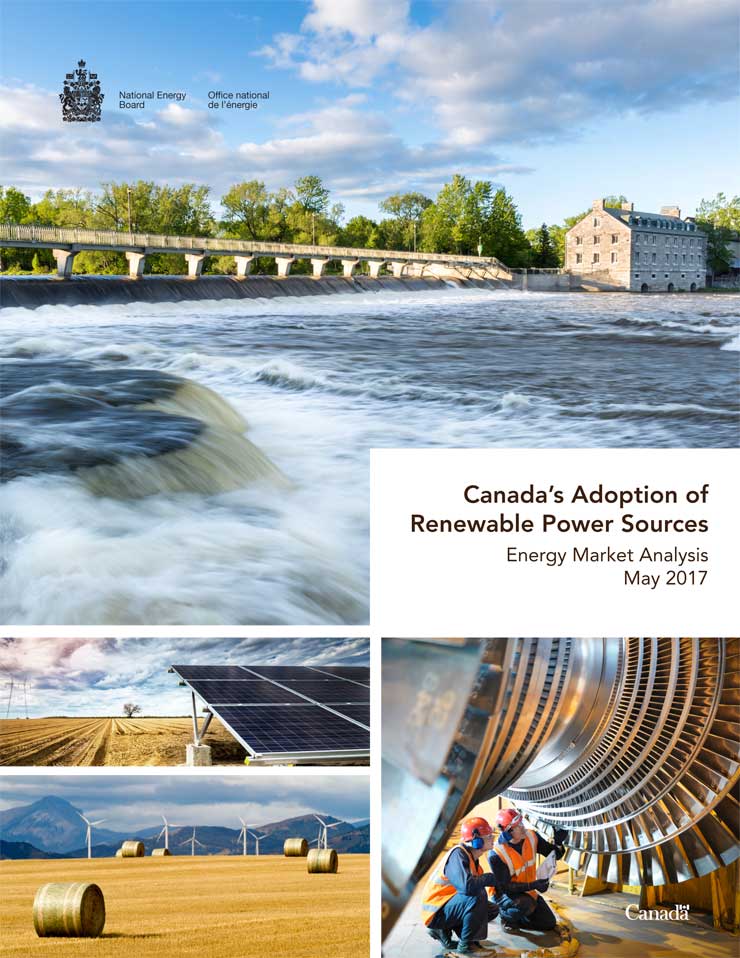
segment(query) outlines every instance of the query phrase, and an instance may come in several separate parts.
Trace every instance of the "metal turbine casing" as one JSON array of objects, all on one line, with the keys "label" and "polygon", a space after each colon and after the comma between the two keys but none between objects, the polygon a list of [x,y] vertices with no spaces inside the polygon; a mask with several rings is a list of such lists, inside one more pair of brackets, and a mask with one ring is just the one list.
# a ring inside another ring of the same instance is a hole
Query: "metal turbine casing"
[{"label": "metal turbine casing", "polygon": [[708,638],[513,639],[383,640],[383,931],[387,934],[417,883],[437,857],[458,820],[474,805],[501,794],[515,804],[535,827],[548,835],[555,824],[568,830],[566,862],[588,874],[613,883],[659,885],[702,876],[740,857],[738,785],[740,781],[740,640]]}]

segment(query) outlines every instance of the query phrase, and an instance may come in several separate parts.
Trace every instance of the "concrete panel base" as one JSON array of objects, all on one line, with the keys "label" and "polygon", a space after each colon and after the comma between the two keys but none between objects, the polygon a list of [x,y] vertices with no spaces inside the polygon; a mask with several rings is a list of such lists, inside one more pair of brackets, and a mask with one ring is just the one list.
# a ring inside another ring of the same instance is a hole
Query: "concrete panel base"
[{"label": "concrete panel base", "polygon": [[136,252],[126,251],[125,255],[129,265],[129,277],[137,279],[142,277],[144,269],[146,256]]},{"label": "concrete panel base", "polygon": [[330,260],[327,258],[312,258],[311,260],[313,275],[316,278],[323,276],[326,266]]},{"label": "concrete panel base", "polygon": [[202,273],[203,264],[205,259],[205,254],[185,254],[185,258],[188,266],[188,276],[191,278],[198,278]]},{"label": "concrete panel base", "polygon": [[290,266],[295,261],[294,257],[284,256],[275,256],[275,260],[277,265],[278,275],[280,277],[287,277],[290,272]]},{"label": "concrete panel base", "polygon": [[350,278],[353,274],[360,261],[359,259],[342,259],[341,261],[343,269],[343,274],[345,278]]},{"label": "concrete panel base", "polygon": [[245,278],[250,273],[255,256],[249,255],[251,256],[234,256],[235,260],[237,272],[237,277],[241,279]]},{"label": "concrete panel base", "polygon": [[72,274],[73,263],[76,253],[67,250],[53,249],[53,255],[57,264],[57,272],[60,277],[67,278]]},{"label": "concrete panel base", "polygon": [[396,278],[400,278],[403,276],[404,270],[407,264],[402,261],[393,261],[389,263],[392,270],[393,276]]},{"label": "concrete panel base", "polygon": [[369,272],[371,278],[379,278],[380,271],[385,262],[384,260],[368,260]]},{"label": "concrete panel base", "polygon": [[212,766],[212,750],[210,746],[189,744],[186,748],[186,766]]}]

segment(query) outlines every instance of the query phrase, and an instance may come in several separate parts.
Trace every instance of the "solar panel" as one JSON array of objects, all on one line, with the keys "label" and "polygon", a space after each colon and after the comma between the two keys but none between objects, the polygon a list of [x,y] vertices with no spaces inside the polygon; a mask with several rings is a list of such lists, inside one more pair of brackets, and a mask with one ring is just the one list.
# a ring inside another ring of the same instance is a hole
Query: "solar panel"
[{"label": "solar panel", "polygon": [[370,678],[370,671],[368,667],[348,666],[317,666],[315,668],[323,673],[330,673],[335,676],[367,684],[369,684]]},{"label": "solar panel", "polygon": [[248,667],[251,672],[256,673],[263,677],[278,681],[283,681],[287,679],[300,679],[314,676],[314,671],[312,667],[306,666],[270,666],[250,665]]},{"label": "solar panel", "polygon": [[254,757],[300,755],[314,757],[365,757],[369,752],[369,727],[369,719],[369,667],[333,667],[331,672],[311,666],[216,666],[180,665],[171,667],[204,702]]},{"label": "solar panel", "polygon": [[244,681],[228,681],[191,679],[189,684],[208,704],[214,706],[221,704],[264,705],[271,704],[299,704],[305,701],[292,692],[266,680]]},{"label": "solar panel", "polygon": [[317,681],[285,680],[282,684],[293,690],[311,698],[321,703],[338,702],[358,702],[369,701],[369,688],[365,686],[343,680],[326,677],[326,679]]},{"label": "solar panel", "polygon": [[370,706],[362,704],[352,704],[348,705],[333,705],[331,706],[335,711],[340,712],[344,715],[369,727],[370,723]]},{"label": "solar panel", "polygon": [[289,706],[274,708],[252,708],[244,709],[225,707],[219,709],[218,715],[239,737],[248,742],[256,752],[263,753],[360,750],[369,748],[369,731],[319,707],[306,704],[302,706]]},{"label": "solar panel", "polygon": [[175,665],[171,667],[185,680],[195,679],[212,680],[218,679],[225,680],[241,680],[256,679],[257,677],[247,672],[241,666],[183,666]]}]

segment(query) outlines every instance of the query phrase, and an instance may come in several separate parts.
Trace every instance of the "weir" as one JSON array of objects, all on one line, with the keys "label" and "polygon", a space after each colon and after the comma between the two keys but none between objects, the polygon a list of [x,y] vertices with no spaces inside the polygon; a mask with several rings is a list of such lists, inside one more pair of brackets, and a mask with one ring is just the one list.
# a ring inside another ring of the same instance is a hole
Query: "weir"
[{"label": "weir", "polygon": [[312,260],[314,276],[321,276],[327,263],[336,259],[342,263],[344,276],[350,277],[361,264],[367,263],[371,276],[377,276],[384,265],[396,278],[428,275],[462,277],[474,269],[477,278],[513,281],[512,271],[494,257],[414,251],[392,251],[356,248],[262,242],[221,237],[193,237],[7,224],[0,224],[0,246],[53,250],[57,263],[57,275],[64,279],[71,277],[74,258],[80,251],[112,251],[125,253],[129,262],[129,277],[135,279],[141,278],[147,255],[165,253],[185,255],[188,265],[188,276],[193,279],[200,277],[206,257],[234,256],[237,266],[237,275],[244,280],[249,272],[248,266],[255,256],[273,258],[276,262],[279,277],[288,277],[291,265],[298,259]]}]

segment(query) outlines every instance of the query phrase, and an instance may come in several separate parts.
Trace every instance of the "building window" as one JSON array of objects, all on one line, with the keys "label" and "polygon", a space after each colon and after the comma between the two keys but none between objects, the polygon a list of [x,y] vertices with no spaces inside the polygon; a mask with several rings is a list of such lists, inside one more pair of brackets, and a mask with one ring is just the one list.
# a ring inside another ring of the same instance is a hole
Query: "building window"
[{"label": "building window", "polygon": [[600,225],[600,221],[599,217],[594,217],[593,220],[593,225],[594,227],[598,227]]},{"label": "building window", "polygon": [[600,261],[600,254],[598,253],[594,253],[593,255],[592,262],[595,263],[599,263]]},{"label": "building window", "polygon": [[600,236],[598,235],[594,235],[593,238],[593,244],[596,245],[600,245]]},{"label": "building window", "polygon": [[694,258],[693,253],[692,255],[691,253],[689,259],[691,264],[692,262],[693,264]]},{"label": "building window", "polygon": [[670,263],[670,253],[666,252],[665,256],[667,264],[668,263]]},{"label": "building window", "polygon": [[619,240],[619,235],[617,234],[611,234],[611,240],[612,244],[617,244]]},{"label": "building window", "polygon": [[635,263],[639,263],[640,259],[640,252],[638,251],[636,251],[634,255]]},{"label": "building window", "polygon": [[682,255],[682,263],[685,264],[686,262],[686,255],[684,252]]},{"label": "building window", "polygon": [[652,234],[652,244],[655,245],[657,241],[657,239],[656,234]]},{"label": "building window", "polygon": [[581,264],[582,262],[582,255],[581,253],[577,253],[575,258],[576,264]]},{"label": "building window", "polygon": [[634,276],[637,279],[641,278],[639,273],[635,273]]},{"label": "building window", "polygon": [[583,244],[583,237],[578,235],[575,239],[575,243],[579,246]]},{"label": "building window", "polygon": [[693,237],[689,239],[690,246],[692,246],[694,245],[694,239]]},{"label": "building window", "polygon": [[618,259],[618,255],[616,252],[612,252],[611,255],[611,263],[617,263]]},{"label": "building window", "polygon": [[678,263],[678,253],[674,254],[674,263]]},{"label": "building window", "polygon": [[652,263],[656,263],[657,259],[657,256],[655,252],[653,252],[652,255]]}]

